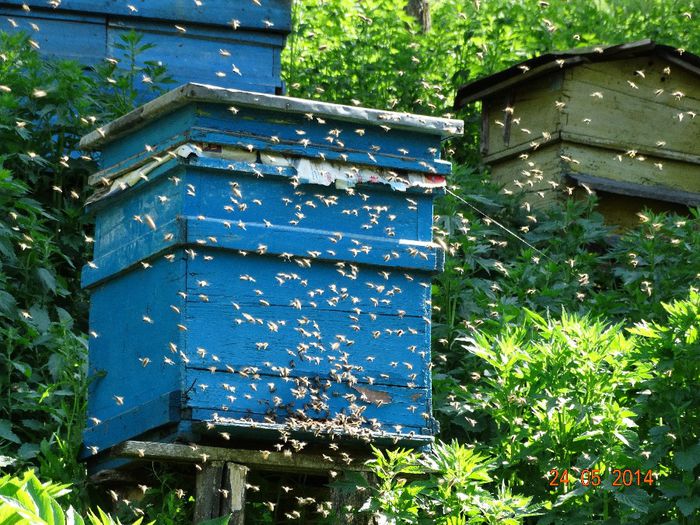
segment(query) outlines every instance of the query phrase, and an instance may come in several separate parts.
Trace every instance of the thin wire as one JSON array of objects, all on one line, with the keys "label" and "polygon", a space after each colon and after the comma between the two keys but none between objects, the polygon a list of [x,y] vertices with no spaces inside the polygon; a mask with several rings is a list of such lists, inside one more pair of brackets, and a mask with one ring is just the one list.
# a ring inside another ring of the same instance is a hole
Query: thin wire
[{"label": "thin wire", "polygon": [[495,224],[509,234],[545,258],[551,260],[546,254],[518,235],[473,205],[460,196],[453,192],[449,189],[445,188],[446,192],[465,204],[484,217]]}]

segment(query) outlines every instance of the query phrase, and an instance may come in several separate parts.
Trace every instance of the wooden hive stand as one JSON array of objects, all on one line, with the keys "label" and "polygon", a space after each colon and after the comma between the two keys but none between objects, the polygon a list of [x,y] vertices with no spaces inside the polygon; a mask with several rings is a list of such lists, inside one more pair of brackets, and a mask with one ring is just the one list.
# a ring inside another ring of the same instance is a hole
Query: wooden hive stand
[{"label": "wooden hive stand", "polygon": [[[229,525],[243,525],[245,521],[246,490],[249,471],[253,470],[320,475],[328,475],[330,471],[342,470],[345,474],[350,473],[359,474],[368,484],[370,475],[364,461],[344,463],[341,468],[335,468],[342,458],[316,454],[288,454],[277,452],[227,448],[216,446],[204,446],[130,440],[112,449],[111,456],[118,458],[126,458],[134,460],[192,464],[196,469],[194,524],[230,515]],[[331,495],[331,513],[343,523],[354,525],[369,525],[373,521],[369,514],[357,512],[367,500],[367,495],[359,491],[353,492],[333,489]]]}]

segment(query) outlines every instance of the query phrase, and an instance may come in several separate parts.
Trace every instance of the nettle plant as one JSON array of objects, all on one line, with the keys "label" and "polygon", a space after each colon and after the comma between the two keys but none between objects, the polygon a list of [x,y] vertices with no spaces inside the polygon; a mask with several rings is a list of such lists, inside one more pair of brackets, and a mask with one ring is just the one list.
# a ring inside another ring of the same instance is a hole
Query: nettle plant
[{"label": "nettle plant", "polygon": [[450,443],[436,443],[429,452],[422,454],[402,449],[382,451],[375,449],[375,459],[367,462],[377,479],[377,484],[373,487],[367,508],[384,523],[397,524],[432,524],[447,525],[492,524],[519,525],[527,518],[541,513],[541,506],[531,504],[531,498],[514,494],[506,483],[496,483],[492,475],[494,465],[490,459],[471,448],[454,441]]}]

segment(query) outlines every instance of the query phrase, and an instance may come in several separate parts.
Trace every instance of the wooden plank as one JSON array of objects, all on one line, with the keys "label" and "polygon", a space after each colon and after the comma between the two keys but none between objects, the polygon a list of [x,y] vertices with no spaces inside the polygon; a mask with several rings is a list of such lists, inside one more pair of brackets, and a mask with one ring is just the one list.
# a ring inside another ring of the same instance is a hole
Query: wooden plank
[{"label": "wooden plank", "polygon": [[499,162],[519,156],[524,153],[529,154],[543,149],[547,146],[561,142],[561,131],[556,131],[546,138],[541,135],[528,142],[524,142],[506,149],[502,149],[495,153],[488,155],[483,158],[483,162],[487,164],[496,164]]},{"label": "wooden plank", "polygon": [[482,101],[481,104],[480,145],[480,154],[483,156],[489,155],[490,126],[489,108],[490,104],[486,101]]},{"label": "wooden plank", "polygon": [[[194,217],[204,215],[209,218],[227,220],[233,223],[232,231],[246,232],[237,223],[297,227],[301,230],[326,230],[329,236],[336,232],[360,240],[358,246],[376,241],[390,241],[424,243],[427,249],[432,238],[433,194],[418,188],[414,191],[395,191],[385,184],[360,184],[352,191],[339,190],[332,186],[304,183],[304,173],[282,169],[274,176],[264,176],[266,172],[276,168],[248,164],[244,166],[224,160],[215,163],[213,158],[205,169],[199,169],[201,159],[191,161],[187,171],[187,183],[194,185],[195,195],[186,195],[184,213]],[[331,248],[330,244],[343,243],[341,238],[335,243],[326,239],[323,245],[307,246],[297,252],[310,249]],[[215,191],[207,188],[222,188]]]},{"label": "wooden plank", "polygon": [[[609,90],[627,94],[639,98],[680,108],[691,98],[694,105],[700,100],[700,85],[697,75],[679,67],[658,56],[644,56],[642,57],[587,63],[566,71],[565,84],[573,81],[596,85],[603,94]],[[682,91],[685,96],[678,100],[672,94],[677,91]],[[655,94],[658,89],[663,89],[663,93],[659,95]],[[663,70],[670,67],[670,74]],[[636,87],[631,86],[630,82],[634,83]],[[642,72],[644,76],[637,73]]]},{"label": "wooden plank", "polygon": [[244,466],[235,463],[227,462],[224,468],[223,478],[222,503],[219,515],[221,516],[232,515],[228,525],[244,525],[245,521],[245,503],[246,483],[248,468]]},{"label": "wooden plank", "polygon": [[[255,33],[248,40],[245,33],[232,33],[231,29],[192,28],[185,33],[180,32],[170,25],[140,23],[136,21],[125,21],[118,24],[110,23],[107,28],[107,55],[125,61],[128,57],[128,52],[119,48],[121,36],[132,30],[136,30],[143,35],[143,43],[155,44],[155,47],[146,50],[139,55],[138,64],[142,66],[148,61],[162,62],[177,85],[192,81],[197,81],[215,84],[225,87],[275,94],[275,88],[281,88],[280,72],[276,60],[283,46],[283,40],[276,42],[254,42]],[[224,48],[230,55],[225,57],[221,52]],[[234,64],[238,73],[233,71]]]},{"label": "wooden plank", "polygon": [[403,170],[426,174],[448,176],[451,172],[451,163],[437,159],[426,160],[411,158],[404,158],[397,155],[375,154],[368,151],[329,147],[321,143],[305,145],[296,140],[284,140],[277,141],[272,134],[264,136],[251,136],[247,134],[195,127],[189,134],[189,138],[195,142],[218,144],[259,151],[267,151],[290,156],[341,162],[360,167],[368,166],[372,168],[378,167],[395,170]]},{"label": "wooden plank", "polygon": [[[272,316],[271,310],[266,314],[267,309],[286,308],[297,310],[297,314],[287,317],[289,321],[307,313],[315,319],[328,311],[342,312],[348,337],[355,340],[348,331],[360,333],[359,329],[352,330],[350,326],[356,324],[368,332],[386,327],[383,323],[390,323],[396,331],[408,324],[419,329],[417,320],[430,318],[430,275],[422,272],[387,271],[383,268],[357,266],[354,271],[347,267],[341,274],[339,265],[315,260],[308,268],[286,258],[262,256],[252,253],[245,255],[232,251],[220,251],[196,248],[199,252],[194,258],[187,256],[187,303],[195,306],[204,303],[218,308],[227,307],[227,319],[236,324],[234,319],[242,318],[241,311],[256,311],[265,318]],[[390,339],[407,340],[412,333],[391,334]],[[344,314],[355,314],[359,318],[355,321]],[[386,336],[377,334],[376,339],[383,341]],[[369,318],[369,313],[384,317]],[[241,310],[231,306],[234,300]]]},{"label": "wooden plank", "polygon": [[484,99],[490,96],[499,95],[503,91],[519,84],[524,85],[529,81],[556,70],[561,70],[586,61],[585,57],[576,56],[560,60],[562,62],[553,61],[528,70],[519,75],[504,80],[504,81],[493,84],[486,88],[474,93],[471,93],[467,96],[458,97],[455,103],[455,107],[460,108],[469,103],[478,100]]},{"label": "wooden plank", "polygon": [[194,525],[216,518],[220,516],[219,511],[221,507],[222,495],[221,491],[224,468],[224,463],[221,461],[210,461],[203,464],[200,470],[197,471],[196,478],[194,520]]},{"label": "wooden plank", "polygon": [[[191,106],[179,109],[145,126],[137,132],[105,146],[100,165],[111,172],[121,172],[129,165],[139,166],[150,158],[185,142],[190,142],[225,145],[253,151],[269,151],[293,156],[338,161],[344,164],[385,168],[440,175],[450,174],[451,164],[438,158],[440,137],[428,136],[419,141],[416,133],[401,132],[389,133],[368,128],[364,130],[364,136],[377,141],[357,141],[356,127],[349,128],[347,123],[330,121],[322,127],[312,126],[305,122],[305,117],[287,118],[271,112],[263,112],[238,110],[239,118],[228,122],[195,115],[195,107]],[[331,145],[327,139],[332,129],[345,130],[349,138],[343,143],[343,147]],[[101,173],[90,177],[90,184],[97,184],[105,174]],[[400,154],[403,146],[412,147],[413,156]],[[309,135],[309,143],[302,143],[298,130]],[[376,144],[382,151],[372,149]],[[214,127],[203,127],[199,124],[206,124]]]},{"label": "wooden plank", "polygon": [[[154,262],[150,268],[139,268],[125,274],[120,278],[95,287],[92,291],[90,310],[89,375],[88,417],[105,421],[138,407],[160,396],[182,388],[180,368],[176,362],[166,363],[163,356],[176,358],[178,354],[171,351],[170,343],[184,349],[183,332],[176,327],[178,318],[172,306],[183,307],[184,300],[177,292],[184,289],[185,265],[182,261],[169,262],[163,259]],[[132,420],[134,436],[147,430],[148,420]]]},{"label": "wooden plank", "polygon": [[504,185],[504,189],[517,194],[523,192],[527,195],[525,200],[532,208],[540,209],[549,205],[563,193],[561,181],[563,162],[561,158],[561,143],[556,140],[549,144],[534,150],[529,150],[525,159],[516,157],[501,160],[492,164],[492,178],[497,184]]},{"label": "wooden plank", "polygon": [[[688,214],[688,208],[684,205],[636,196],[616,193],[609,193],[595,189],[598,194],[599,200],[597,210],[603,217],[606,224],[615,227],[616,232],[622,232],[626,229],[638,227],[640,220],[639,213],[649,209],[654,213],[676,213],[682,216]],[[584,197],[588,193],[579,188],[574,194],[577,197]]]},{"label": "wooden plank", "polygon": [[625,181],[617,181],[581,173],[573,173],[565,176],[578,184],[584,183],[592,189],[610,193],[643,198],[683,204],[690,206],[700,206],[700,193],[696,193],[679,190],[672,190],[663,186],[655,186],[629,182]]},{"label": "wooden plank", "polygon": [[362,462],[352,462],[348,464],[340,457],[329,450],[326,456],[335,461],[330,461],[319,454],[309,453],[285,454],[280,452],[192,445],[153,442],[127,441],[113,448],[112,455],[119,457],[125,457],[148,461],[162,461],[203,464],[214,461],[235,463],[257,470],[309,473],[321,473],[342,466],[342,470],[357,471],[368,470]]},{"label": "wooden plank", "polygon": [[148,431],[170,424],[180,422],[180,411],[181,391],[177,390],[162,395],[152,400],[143,403],[127,411],[109,419],[95,424],[93,420],[88,421],[88,426],[83,433],[83,442],[81,452],[81,457],[86,458],[100,453],[116,444]]},{"label": "wooden plank", "polygon": [[155,231],[160,230],[160,234],[155,241],[167,247],[168,243],[163,237],[166,232],[175,233],[177,217],[182,213],[182,187],[168,180],[168,176],[182,177],[185,172],[174,163],[161,169],[162,177],[157,171],[153,176],[152,183],[134,187],[128,194],[112,201],[111,206],[105,207],[95,219],[95,237],[100,240],[95,246],[93,256],[98,260],[115,251],[150,235]]},{"label": "wooden plank", "polygon": [[[257,223],[245,223],[245,233],[236,231],[232,225],[227,226],[228,221],[190,217],[180,217],[163,223],[154,222],[159,229],[121,238],[129,239],[120,246],[114,240],[111,247],[100,248],[97,259],[82,269],[81,281],[83,287],[91,287],[143,263],[149,263],[162,256],[183,258],[182,252],[183,248],[200,250],[204,245],[214,249],[208,256],[214,259],[225,250],[253,253],[266,246],[265,259],[276,257],[298,264],[304,261],[318,265],[324,262],[375,266],[378,273],[383,266],[397,272],[414,271],[433,273],[441,270],[444,263],[444,257],[440,248],[423,242],[406,239],[395,241],[362,236],[344,235],[340,241],[333,243],[328,238],[338,239],[337,232],[293,227],[278,227]],[[393,313],[407,309],[400,296],[398,300],[382,298],[386,305],[390,305]],[[386,287],[386,282],[378,285],[393,295],[402,293],[400,287]],[[425,286],[426,274],[418,278],[416,285]],[[362,246],[371,246],[371,251],[367,253],[360,251]],[[139,222],[132,219],[123,221],[126,226],[131,226],[130,222]],[[335,266],[332,271],[337,278],[339,268]],[[279,272],[269,275],[272,280],[282,269],[278,268]],[[118,232],[132,228],[113,228]],[[254,261],[259,261],[259,255],[253,255]],[[404,281],[404,287],[415,287]],[[348,266],[347,274],[354,275]]]},{"label": "wooden plank", "polygon": [[[370,497],[370,493],[367,489],[370,485],[370,476],[371,476],[373,484],[377,483],[376,477],[366,472],[354,473],[346,473],[343,474],[344,487],[331,487],[331,494],[332,510],[335,517],[341,523],[348,525],[368,525],[374,523],[372,513],[368,511],[361,512],[359,511],[365,504]],[[360,485],[353,490],[348,487],[350,479],[355,479],[359,476]]]},{"label": "wooden plank", "polygon": [[[630,142],[637,145],[636,149],[660,149],[681,154],[697,154],[699,150],[694,137],[700,130],[700,119],[695,119],[693,115],[700,114],[700,89],[696,78],[693,83],[679,82],[676,77],[691,75],[676,69],[669,78],[661,71],[653,71],[668,65],[662,61],[652,63],[635,61],[629,64],[625,61],[606,63],[606,70],[602,64],[596,64],[597,69],[582,66],[573,72],[573,77],[565,81],[565,91],[570,98],[565,110],[568,120],[562,131],[570,133]],[[641,68],[647,64],[645,79],[628,70],[637,66]],[[672,94],[678,90],[686,94],[677,100]],[[656,96],[654,90],[664,88],[663,95]],[[638,88],[633,88],[628,82],[633,82]],[[663,83],[659,78],[667,78]]]},{"label": "wooden plank", "polygon": [[651,187],[656,186],[662,186],[670,190],[678,190],[683,192],[700,193],[700,166],[678,161],[639,156],[631,157],[624,154],[607,151],[602,155],[600,148],[568,143],[562,143],[562,154],[574,160],[575,162],[566,163],[565,173],[582,173],[615,181],[634,183]]},{"label": "wooden plank", "polygon": [[273,32],[289,32],[291,28],[291,0],[266,0],[259,4],[251,2],[232,2],[228,0],[207,0],[198,5],[190,0],[132,0],[129,5],[121,0],[62,0],[56,8],[49,7],[47,0],[3,0],[0,5],[5,4],[20,7],[24,4],[28,5],[33,11],[68,12],[98,13],[115,17],[134,18],[147,18],[165,20],[182,24],[199,24],[225,26],[232,28],[231,21],[236,19],[239,23],[239,29],[261,29]]},{"label": "wooden plank", "polygon": [[[101,149],[100,168],[116,167],[127,168],[130,163],[135,167],[149,160],[155,155],[160,155],[178,145],[188,141],[188,137],[186,131],[194,125],[195,119],[194,107],[188,106],[175,108],[167,114],[158,115],[158,118],[148,123],[144,123],[139,133],[131,133]],[[93,175],[88,180],[92,186],[100,182],[99,176]],[[136,112],[132,112],[133,118],[138,114],[138,109]],[[85,149],[83,145],[81,139],[81,148]],[[151,149],[146,148],[147,144]]]},{"label": "wooden plank", "polygon": [[214,372],[189,368],[185,380],[188,385],[193,385],[188,394],[187,406],[193,408],[193,418],[209,421],[223,430],[246,423],[249,427],[254,421],[274,423],[280,429],[287,424],[296,429],[327,434],[337,432],[349,435],[363,436],[366,431],[383,432],[397,434],[407,438],[411,435],[433,435],[429,428],[430,392],[426,389],[363,384],[349,385],[322,377],[280,377],[280,375],[254,374],[257,378],[226,372]]},{"label": "wooden plank", "polygon": [[[700,164],[700,154],[685,153],[658,147],[643,146],[638,143],[634,142],[634,137],[630,137],[626,141],[624,137],[615,137],[609,138],[562,131],[560,134],[561,140],[567,142],[599,147],[603,150],[610,150],[620,153],[624,153],[633,150],[639,155],[653,156],[659,159],[669,159],[694,164]],[[601,151],[601,154],[608,154],[604,151]]]},{"label": "wooden plank", "polygon": [[[543,141],[545,134],[553,136],[561,129],[561,113],[556,107],[554,103],[564,98],[560,90],[537,90],[531,91],[532,86],[523,86],[523,92],[514,97],[512,104],[508,104],[508,97],[497,101],[489,102],[489,142],[488,146],[489,158],[520,150],[534,141]],[[507,143],[505,139],[506,121],[512,121]],[[504,110],[508,107],[513,108],[512,116]],[[558,75],[552,79],[553,83],[561,75]]]},{"label": "wooden plank", "polygon": [[348,106],[295,98],[245,92],[191,83],[175,89],[142,106],[122,117],[83,137],[79,146],[84,149],[95,149],[124,135],[133,135],[136,130],[152,122],[154,118],[164,115],[195,101],[214,104],[221,104],[224,108],[233,105],[240,107],[251,107],[292,114],[303,115],[310,113],[317,117],[332,119],[358,124],[373,125],[387,125],[394,129],[411,131],[428,136],[433,135],[444,138],[463,134],[463,121]]},{"label": "wooden plank", "polygon": [[[283,225],[267,225],[263,223],[245,223],[245,230],[233,224],[228,220],[186,217],[187,237],[186,242],[191,245],[208,246],[216,249],[239,250],[254,252],[266,246],[265,255],[310,258],[315,261],[346,261],[357,264],[364,264],[383,267],[387,266],[398,271],[406,269],[433,272],[440,271],[439,247],[425,242],[399,238],[395,240],[359,235],[333,237],[334,231]],[[361,246],[366,246],[369,251],[361,251]],[[332,242],[329,238],[338,239]],[[212,237],[217,241],[211,242]]]},{"label": "wooden plank", "polygon": [[[401,320],[397,317],[379,317],[373,324],[365,314],[361,330],[356,331],[350,326],[359,326],[344,312],[316,311],[306,307],[303,316],[291,307],[242,307],[242,312],[263,322],[238,325],[232,321],[245,319],[227,301],[224,305],[210,302],[187,304],[187,318],[182,321],[187,327],[192,346],[188,353],[189,365],[212,371],[241,370],[253,365],[263,373],[280,375],[276,370],[292,367],[295,375],[332,377],[351,375],[360,382],[405,387],[409,383],[422,387],[428,387],[429,333],[424,321],[414,318]],[[400,338],[386,333],[387,327],[408,333]],[[304,333],[315,333],[318,337],[305,337]],[[408,329],[419,329],[415,335],[409,334]],[[270,323],[279,327],[275,332],[271,330]],[[383,334],[375,339],[373,333]]]},{"label": "wooden plank", "polygon": [[[18,28],[6,21],[2,26],[2,30],[9,32],[24,31],[30,33],[31,37],[40,47],[40,51],[47,55],[64,59],[79,60],[90,65],[97,64],[107,55],[107,32],[105,20],[101,17],[77,16],[73,17],[53,16],[45,11],[43,17],[27,16],[23,10],[7,7],[0,1],[0,16],[11,18],[16,22]],[[29,23],[35,24],[41,29],[37,32],[33,30]]]}]

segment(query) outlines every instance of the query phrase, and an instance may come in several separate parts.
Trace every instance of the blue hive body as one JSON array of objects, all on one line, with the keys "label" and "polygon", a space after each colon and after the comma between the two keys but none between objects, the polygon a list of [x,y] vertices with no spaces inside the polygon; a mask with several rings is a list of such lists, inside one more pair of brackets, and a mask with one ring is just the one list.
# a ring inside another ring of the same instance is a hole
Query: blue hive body
[{"label": "blue hive body", "polygon": [[[200,6],[191,0],[0,0],[0,17],[12,19],[3,30],[24,30],[30,33],[42,52],[51,55],[79,60],[91,66],[107,57],[121,59],[126,52],[117,46],[121,34],[134,29],[144,35],[144,42],[156,45],[139,56],[140,61],[161,61],[178,83],[197,81],[216,83],[225,87],[270,93],[279,92],[282,88],[280,77],[280,55],[291,26],[291,0],[262,0],[259,5],[249,0],[203,0]],[[41,29],[37,33],[30,24],[34,24]]]},{"label": "blue hive body", "polygon": [[443,252],[432,241],[433,197],[440,192],[451,165],[439,159],[440,139],[461,132],[462,122],[386,112],[189,84],[170,92],[84,138],[81,146],[102,151],[102,171],[91,178],[97,189],[90,205],[96,220],[94,261],[83,269],[83,283],[91,292],[90,327],[98,335],[90,340],[89,361],[91,382],[85,444],[92,454],[159,428],[193,439],[208,432],[229,434],[275,430],[393,439],[415,444],[429,442],[435,430],[431,416],[430,347],[430,279],[443,265]]}]

